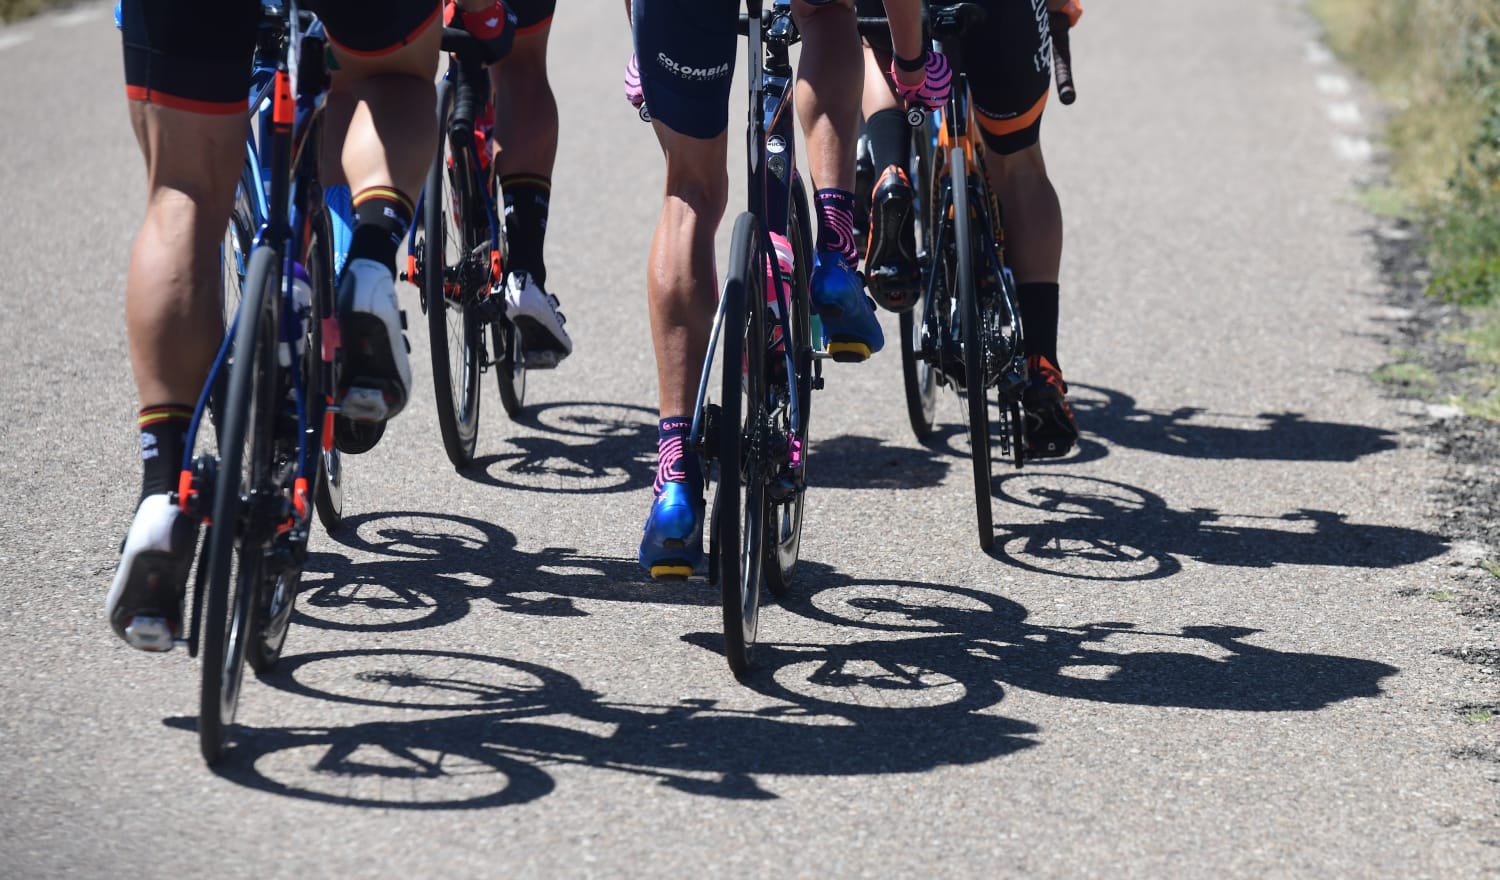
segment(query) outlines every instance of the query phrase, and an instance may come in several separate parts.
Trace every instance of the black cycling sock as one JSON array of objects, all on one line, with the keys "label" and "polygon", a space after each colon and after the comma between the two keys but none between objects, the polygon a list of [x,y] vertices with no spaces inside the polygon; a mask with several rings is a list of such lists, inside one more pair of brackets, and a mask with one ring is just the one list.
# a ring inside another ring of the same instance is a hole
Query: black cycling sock
[{"label": "black cycling sock", "polygon": [[351,238],[348,260],[370,259],[383,264],[395,275],[396,269],[396,254],[412,221],[414,208],[411,200],[398,190],[390,187],[371,187],[354,194],[353,201],[356,223]]},{"label": "black cycling sock", "polygon": [[139,410],[138,419],[143,476],[141,497],[175,491],[178,487],[187,432],[191,420],[193,408],[189,405],[172,403],[146,407]]},{"label": "black cycling sock", "polygon": [[504,199],[504,213],[511,271],[527,271],[538,284],[545,284],[546,272],[543,253],[550,201],[550,179],[536,174],[516,174],[503,177],[501,183]]},{"label": "black cycling sock", "polygon": [[906,171],[909,165],[910,139],[910,128],[903,111],[896,109],[887,109],[876,112],[867,119],[865,128],[877,180],[887,166],[895,165]]},{"label": "black cycling sock", "polygon": [[1059,285],[1055,283],[1020,283],[1017,288],[1027,356],[1044,356],[1057,367],[1057,342],[1059,315]]}]

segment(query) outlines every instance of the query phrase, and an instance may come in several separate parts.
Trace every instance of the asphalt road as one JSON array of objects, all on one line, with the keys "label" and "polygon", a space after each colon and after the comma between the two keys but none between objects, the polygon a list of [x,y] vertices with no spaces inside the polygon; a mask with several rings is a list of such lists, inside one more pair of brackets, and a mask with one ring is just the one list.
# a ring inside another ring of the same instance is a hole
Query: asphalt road
[{"label": "asphalt road", "polygon": [[532,377],[529,420],[508,422],[489,385],[476,470],[459,475],[445,462],[433,413],[425,330],[414,331],[417,398],[374,453],[350,462],[346,531],[318,536],[281,671],[244,689],[240,744],[219,773],[202,766],[194,732],[199,666],[184,655],[141,656],[111,637],[101,606],[139,483],[120,292],[144,183],[122,96],[118,41],[103,3],[0,30],[0,304],[0,485],[0,876],[584,876],[1479,877],[1500,871],[1494,754],[1496,725],[1472,722],[1469,707],[1500,703],[1486,675],[1438,651],[1494,641],[1494,624],[1465,619],[1439,599],[1463,553],[1438,537],[1433,497],[1438,467],[1415,433],[1421,409],[1384,397],[1370,379],[1390,320],[1357,184],[1369,175],[1370,106],[1327,57],[1298,1],[1094,3],[1073,39],[1080,101],[1048,112],[1045,141],[1067,220],[1062,355],[1086,438],[1075,458],[1005,474],[996,487],[997,555],[978,551],[958,400],[943,400],[944,443],[923,448],[906,428],[896,353],[832,371],[817,404],[807,525],[795,597],[763,614],[761,671],[739,685],[720,654],[715,593],[643,581],[633,557],[652,479],[654,375],[643,297],[644,261],[662,177],[655,140],[619,97],[630,38],[615,5],[560,4],[552,44],[564,126],[547,254],[578,351],[556,373]]}]

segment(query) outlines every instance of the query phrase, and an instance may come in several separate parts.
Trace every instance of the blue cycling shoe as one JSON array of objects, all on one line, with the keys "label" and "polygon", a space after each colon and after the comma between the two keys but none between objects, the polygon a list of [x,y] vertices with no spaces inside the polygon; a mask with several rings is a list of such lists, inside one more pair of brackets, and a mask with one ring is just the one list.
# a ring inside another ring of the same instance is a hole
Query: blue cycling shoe
[{"label": "blue cycling shoe", "polygon": [[866,296],[860,278],[839,253],[820,250],[815,256],[811,285],[813,305],[821,318],[828,351],[833,360],[841,362],[862,362],[883,348],[884,338],[872,304]]},{"label": "blue cycling shoe", "polygon": [[679,482],[666,482],[654,502],[647,520],[638,555],[639,562],[655,580],[679,581],[687,579],[703,562],[702,536],[704,515],[704,503],[701,497],[696,496],[687,484]]}]

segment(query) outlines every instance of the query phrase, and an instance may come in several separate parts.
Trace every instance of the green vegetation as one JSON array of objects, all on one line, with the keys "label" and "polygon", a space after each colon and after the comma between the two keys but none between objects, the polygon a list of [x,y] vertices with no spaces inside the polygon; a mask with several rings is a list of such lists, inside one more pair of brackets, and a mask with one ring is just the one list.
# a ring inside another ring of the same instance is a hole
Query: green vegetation
[{"label": "green vegetation", "polygon": [[1381,213],[1399,211],[1420,223],[1432,272],[1429,292],[1462,304],[1500,303],[1500,3],[1495,0],[1311,0],[1311,7],[1324,24],[1331,47],[1374,86],[1394,111],[1386,134],[1392,155],[1392,190],[1366,193],[1366,202]]},{"label": "green vegetation", "polygon": [[47,9],[66,5],[70,5],[71,0],[0,0],[0,22],[11,22],[29,17]]},{"label": "green vegetation", "polygon": [[1465,719],[1472,724],[1486,724],[1495,719],[1495,714],[1494,710],[1487,708],[1476,708],[1465,711]]}]

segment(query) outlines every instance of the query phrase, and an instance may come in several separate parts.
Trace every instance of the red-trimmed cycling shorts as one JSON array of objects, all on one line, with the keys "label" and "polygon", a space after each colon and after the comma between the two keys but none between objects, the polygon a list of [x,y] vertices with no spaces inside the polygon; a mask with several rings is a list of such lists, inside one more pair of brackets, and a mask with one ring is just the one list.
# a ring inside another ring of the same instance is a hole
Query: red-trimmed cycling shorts
[{"label": "red-trimmed cycling shorts", "polygon": [[[250,65],[262,9],[261,0],[123,0],[121,24],[127,97],[192,112],[216,114],[246,113]],[[410,42],[438,17],[441,0],[314,0],[307,4],[324,22],[330,41],[347,52],[362,55],[378,55],[393,51]]]}]

